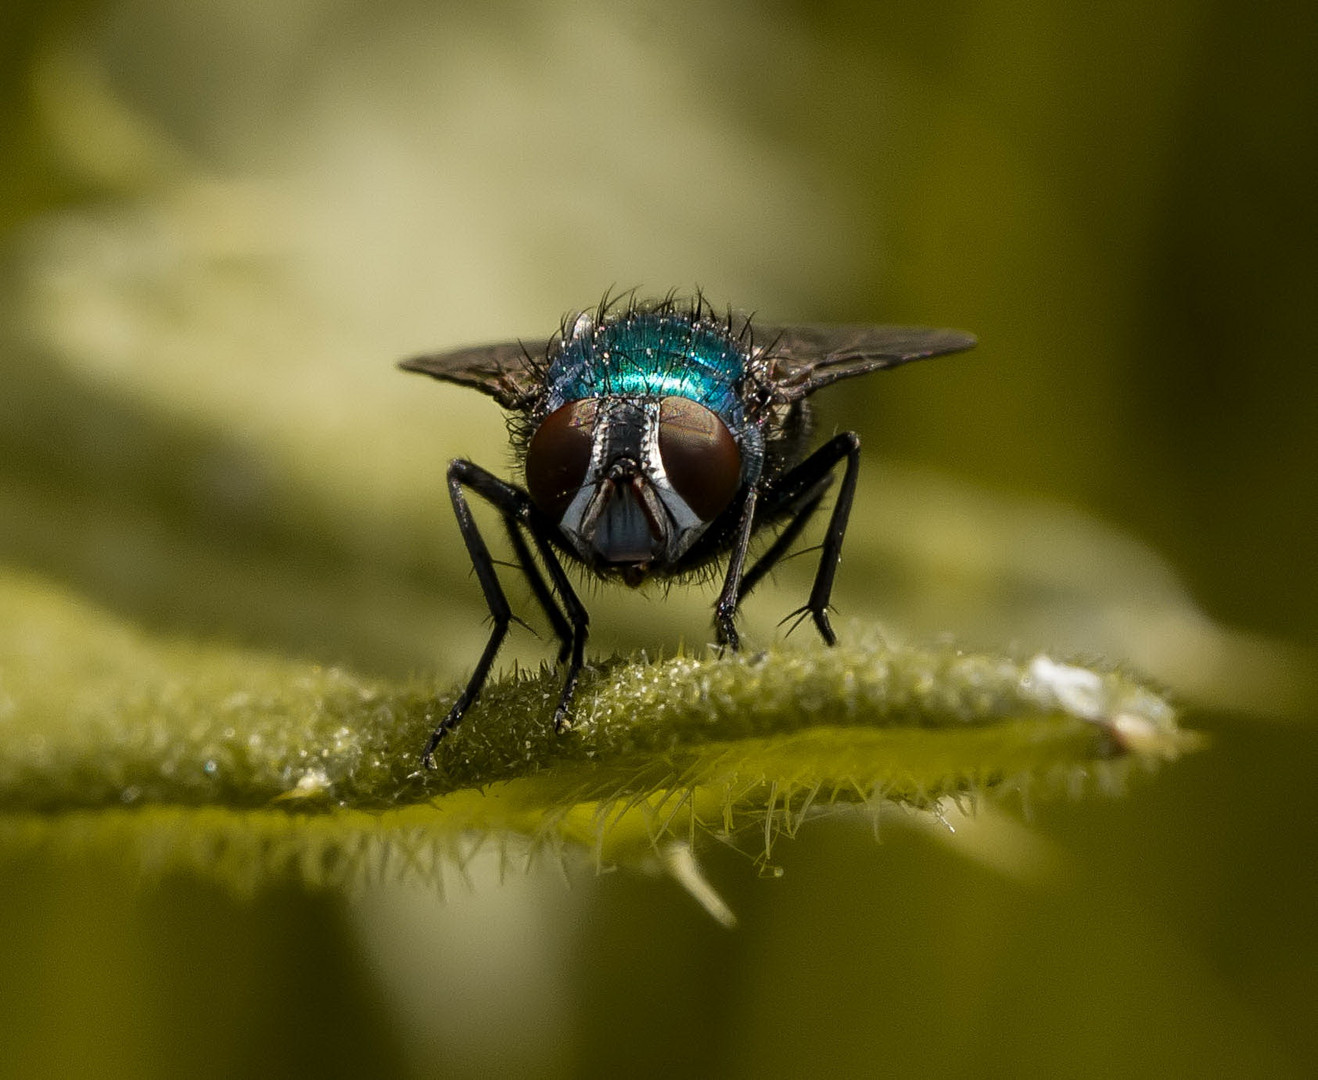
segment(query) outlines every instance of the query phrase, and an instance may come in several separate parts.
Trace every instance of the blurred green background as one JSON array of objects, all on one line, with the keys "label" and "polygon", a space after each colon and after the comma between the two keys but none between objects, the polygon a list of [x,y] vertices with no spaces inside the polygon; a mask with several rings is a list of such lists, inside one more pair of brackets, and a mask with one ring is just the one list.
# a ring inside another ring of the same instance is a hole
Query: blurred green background
[{"label": "blurred green background", "polygon": [[[1318,370],[1312,306],[1318,293],[1318,96],[1310,68],[1318,17],[1303,5],[984,3],[358,3],[351,0],[6,2],[0,9],[0,567],[49,580],[156,634],[230,642],[389,676],[425,670],[458,682],[481,648],[483,611],[440,486],[449,456],[508,464],[499,410],[484,399],[393,372],[401,355],[485,339],[542,335],[611,286],[692,287],[774,319],[921,322],[975,330],[980,349],[822,395],[820,429],[856,428],[868,452],[837,599],[842,615],[882,621],[893,633],[1128,660],[1179,691],[1213,745],[1113,801],[989,813],[996,847],[922,828],[822,821],[774,851],[782,877],[762,880],[740,855],[712,852],[708,872],[744,924],[728,934],[670,883],[567,866],[506,875],[479,861],[445,895],[386,884],[349,898],[278,891],[246,901],[186,879],[138,890],[102,866],[6,865],[0,883],[0,1076],[351,1075],[394,1076],[795,1075],[1306,1076],[1318,1066],[1318,891],[1311,880],[1318,822],[1307,796],[1318,761],[1312,670],[1318,639]],[[706,641],[709,593],[591,598],[599,650]],[[752,602],[746,625],[766,639],[810,577],[802,558]],[[545,644],[523,634],[505,659],[540,660]]]}]

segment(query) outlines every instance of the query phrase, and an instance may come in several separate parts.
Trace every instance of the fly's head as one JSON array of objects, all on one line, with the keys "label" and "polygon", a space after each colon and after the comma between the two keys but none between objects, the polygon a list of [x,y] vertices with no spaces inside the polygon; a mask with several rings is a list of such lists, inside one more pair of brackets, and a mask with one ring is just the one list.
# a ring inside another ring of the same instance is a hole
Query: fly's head
[{"label": "fly's head", "polygon": [[566,402],[546,417],[528,441],[525,465],[527,488],[535,505],[555,524],[573,552],[590,567],[637,586],[651,574],[672,568],[741,492],[745,472],[742,449],[720,415],[693,400],[678,396],[618,396]]}]

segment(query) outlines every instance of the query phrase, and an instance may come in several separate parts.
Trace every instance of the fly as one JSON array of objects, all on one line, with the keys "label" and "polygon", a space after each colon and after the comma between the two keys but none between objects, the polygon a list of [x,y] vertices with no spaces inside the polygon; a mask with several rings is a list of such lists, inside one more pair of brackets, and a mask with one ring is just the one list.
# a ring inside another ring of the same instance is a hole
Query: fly
[{"label": "fly", "polygon": [[[469,491],[498,510],[515,557],[560,644],[557,663],[567,667],[553,722],[557,733],[570,730],[573,695],[583,666],[589,618],[563,568],[564,559],[634,587],[649,580],[680,578],[727,560],[713,621],[719,645],[739,649],[735,618],[739,604],[777,563],[816,513],[839,465],[843,472],[808,601],[787,618],[809,616],[827,645],[836,643],[828,606],[859,473],[859,438],[843,431],[809,452],[809,395],[836,381],[920,359],[963,351],[976,344],[973,335],[954,330],[870,325],[753,325],[749,316],[716,313],[698,293],[692,300],[604,300],[596,309],[567,316],[552,338],[466,348],[408,359],[400,367],[485,392],[506,409],[525,484],[510,483],[467,459],[455,459],[447,469],[448,490],[462,536],[493,620],[491,635],[466,687],[426,742],[421,763],[433,769],[436,746],[462,719],[482,689],[514,616],[468,502]],[[779,530],[765,551],[746,567],[751,538],[764,529]]]}]

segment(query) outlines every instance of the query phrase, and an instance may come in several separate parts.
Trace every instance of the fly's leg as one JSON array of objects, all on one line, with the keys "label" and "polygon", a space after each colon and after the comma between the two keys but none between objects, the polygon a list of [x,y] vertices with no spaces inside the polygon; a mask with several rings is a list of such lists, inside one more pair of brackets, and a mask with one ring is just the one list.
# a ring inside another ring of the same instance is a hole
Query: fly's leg
[{"label": "fly's leg", "polygon": [[[583,661],[588,616],[570,585],[547,539],[545,526],[526,493],[467,460],[451,461],[447,476],[450,497],[459,527],[493,621],[490,637],[464,690],[429,738],[420,760],[425,768],[435,768],[433,753],[446,734],[457,726],[482,689],[510,624],[514,617],[495,570],[494,563],[472,515],[463,487],[468,488],[500,512],[510,535],[517,535],[513,547],[538,601],[544,609],[561,641],[560,656],[570,653],[571,661],[555,719],[556,730],[567,726],[560,718],[566,716]],[[520,528],[528,529],[566,610],[566,618],[559,611],[520,534]]]},{"label": "fly's leg", "polygon": [[822,546],[821,556],[813,585],[807,603],[786,618],[809,615],[825,643],[831,646],[837,641],[829,616],[830,598],[857,484],[860,458],[859,436],[853,432],[843,432],[835,436],[782,479],[782,486],[787,489],[812,487],[828,474],[845,458],[846,466]]},{"label": "fly's leg", "polygon": [[742,573],[753,527],[757,496],[753,487],[748,494],[742,509],[742,515],[726,573],[723,587],[715,607],[715,619],[716,639],[720,645],[726,646],[735,652],[740,649],[740,641],[734,622],[737,608],[742,592]]},{"label": "fly's leg", "polygon": [[521,529],[515,519],[505,515],[504,522],[509,541],[517,557],[520,566],[528,581],[536,599],[551,625],[559,643],[559,650],[556,659],[557,666],[563,664],[568,657],[573,635],[572,627],[561,611],[532,556],[521,533]]},{"label": "fly's leg", "polygon": [[[833,479],[832,471],[842,459],[847,458],[846,471],[825,539],[809,603],[786,617],[814,615],[821,637],[832,646],[837,640],[828,616],[829,599],[842,550],[842,539],[855,495],[855,479],[861,458],[861,442],[854,433],[847,431],[831,440],[794,468],[779,478],[762,502],[763,518],[786,512],[791,513],[791,519],[767,549],[741,577],[736,603],[741,603],[783,557],[815,515]],[[746,555],[738,536],[738,545],[733,551]],[[722,608],[717,610],[716,620],[722,616]],[[725,583],[724,596],[729,594]]]},{"label": "fly's leg", "polygon": [[810,492],[806,501],[801,502],[791,511],[792,517],[770,546],[743,576],[740,597],[743,601],[762,579],[771,572],[813,517],[820,505],[831,478],[827,477]]},{"label": "fly's leg", "polygon": [[[567,658],[567,669],[554,720],[555,731],[561,734],[571,729],[570,706],[584,662],[584,648],[588,634],[589,615],[573,589],[549,540],[545,528],[532,524],[529,530],[551,579],[552,584],[563,604],[566,618],[562,621],[567,635],[556,625],[562,643],[559,655],[559,664]],[[529,496],[523,496],[530,507]],[[531,515],[538,513],[532,508]]]}]

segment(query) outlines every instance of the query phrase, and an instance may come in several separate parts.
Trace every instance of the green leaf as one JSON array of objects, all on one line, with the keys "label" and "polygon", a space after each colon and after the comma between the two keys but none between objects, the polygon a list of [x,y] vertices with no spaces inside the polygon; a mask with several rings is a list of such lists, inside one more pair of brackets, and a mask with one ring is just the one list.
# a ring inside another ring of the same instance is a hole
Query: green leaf
[{"label": "green leaf", "polygon": [[[1117,789],[1132,764],[1156,764],[1194,745],[1163,698],[1120,671],[1096,671],[1037,656],[1024,661],[937,648],[890,647],[872,630],[832,649],[813,643],[733,656],[610,659],[587,670],[575,705],[576,729],[562,737],[551,729],[560,676],[548,669],[494,680],[461,727],[441,744],[436,771],[418,769],[418,748],[451,702],[452,690],[416,681],[392,683],[233,649],[151,639],[39,580],[0,574],[0,594],[10,615],[0,633],[0,858],[53,850],[80,858],[99,854],[154,873],[194,871],[247,890],[290,876],[311,885],[337,885],[384,876],[435,878],[443,865],[490,843],[590,854],[602,864],[666,868],[699,894],[702,884],[690,853],[713,834],[767,860],[774,840],[827,807],[890,801],[924,809],[994,791]],[[719,915],[712,892],[701,900]]]}]

